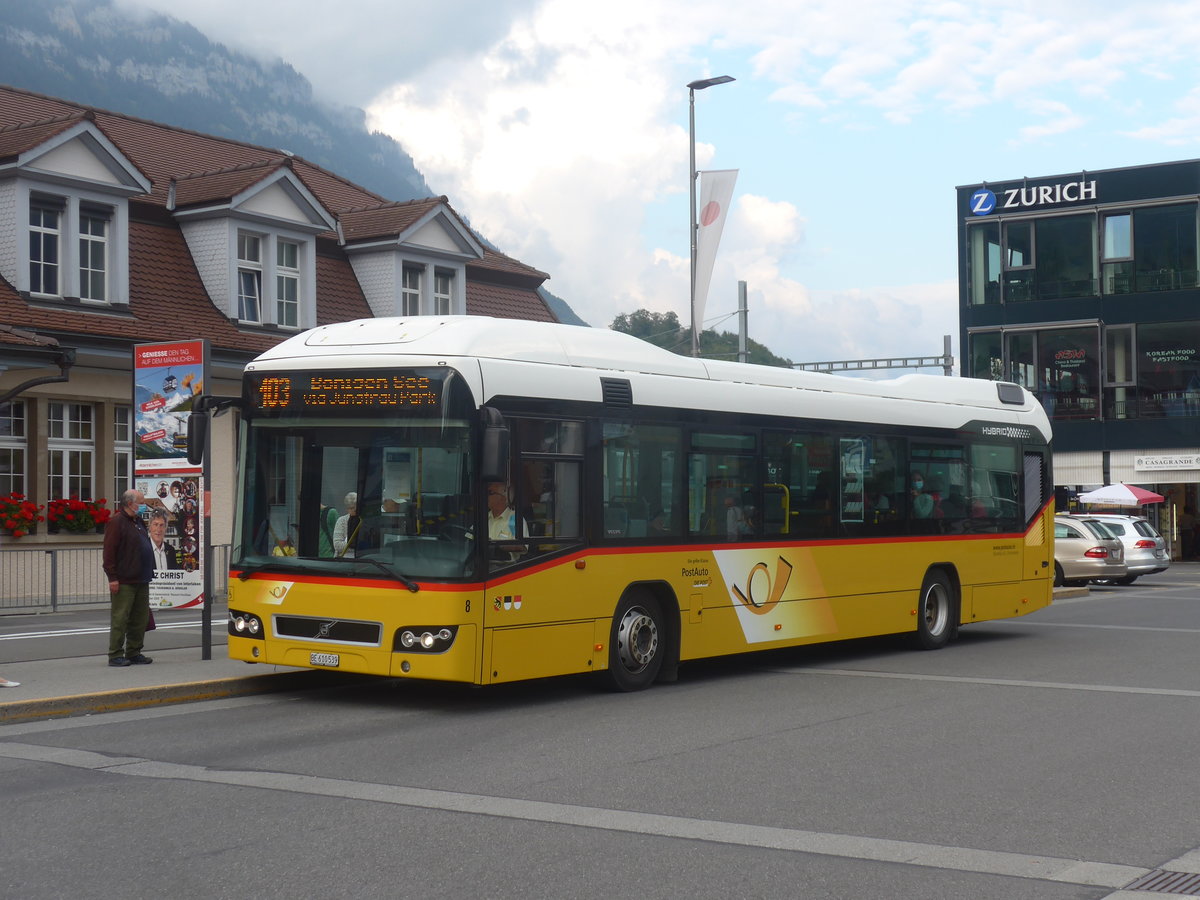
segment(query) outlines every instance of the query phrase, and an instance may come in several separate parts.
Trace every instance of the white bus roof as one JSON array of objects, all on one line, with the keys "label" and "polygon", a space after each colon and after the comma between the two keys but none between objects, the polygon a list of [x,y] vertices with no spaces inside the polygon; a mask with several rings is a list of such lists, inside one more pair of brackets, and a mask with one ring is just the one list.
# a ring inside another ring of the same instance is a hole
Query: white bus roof
[{"label": "white bus roof", "polygon": [[[262,354],[249,369],[406,366],[435,364],[452,359],[475,360],[482,377],[480,400],[498,396],[525,396],[600,401],[603,397],[600,378],[629,378],[637,405],[798,415],[845,420],[953,427],[975,419],[1033,426],[1049,441],[1050,429],[1044,412],[1034,396],[1020,389],[1021,403],[1000,402],[996,381],[914,374],[882,381],[680,356],[629,335],[607,329],[474,316],[424,316],[402,318],[376,318],[324,325],[292,337]],[[473,383],[468,367],[458,364]],[[787,391],[806,391],[802,398]]]}]

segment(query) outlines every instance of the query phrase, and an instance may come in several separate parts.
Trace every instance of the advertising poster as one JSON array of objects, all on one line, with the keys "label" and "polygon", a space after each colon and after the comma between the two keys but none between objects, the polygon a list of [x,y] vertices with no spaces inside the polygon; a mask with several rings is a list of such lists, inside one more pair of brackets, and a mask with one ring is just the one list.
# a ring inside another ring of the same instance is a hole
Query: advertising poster
[{"label": "advertising poster", "polygon": [[137,345],[134,350],[134,455],[135,471],[139,474],[151,471],[200,472],[202,467],[189,465],[187,459],[187,419],[195,399],[203,391],[204,355],[204,340]]},{"label": "advertising poster", "polygon": [[203,519],[203,482],[199,475],[143,473],[135,478],[136,488],[144,494],[146,509],[143,514],[155,553],[155,568],[150,587],[150,605],[152,609],[194,607],[202,607],[204,598],[202,556],[204,544],[202,539]]}]

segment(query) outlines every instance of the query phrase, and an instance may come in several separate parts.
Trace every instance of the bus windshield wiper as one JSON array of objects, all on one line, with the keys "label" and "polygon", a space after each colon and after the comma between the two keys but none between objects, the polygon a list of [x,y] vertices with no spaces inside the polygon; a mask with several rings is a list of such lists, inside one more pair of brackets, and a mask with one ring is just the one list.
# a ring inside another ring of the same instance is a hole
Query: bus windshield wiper
[{"label": "bus windshield wiper", "polygon": [[351,562],[366,562],[375,566],[392,578],[396,580],[406,587],[410,592],[415,593],[419,591],[419,585],[415,582],[374,557],[362,556],[350,558]]}]

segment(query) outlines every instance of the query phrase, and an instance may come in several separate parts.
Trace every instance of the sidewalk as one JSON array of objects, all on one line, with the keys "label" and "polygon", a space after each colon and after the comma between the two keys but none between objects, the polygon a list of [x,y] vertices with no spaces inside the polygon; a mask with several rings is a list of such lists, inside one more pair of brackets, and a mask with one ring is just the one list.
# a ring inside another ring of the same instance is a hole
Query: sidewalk
[{"label": "sidewalk", "polygon": [[0,676],[21,683],[17,688],[0,688],[0,725],[36,719],[66,717],[146,707],[160,704],[189,702],[296,689],[305,689],[346,682],[346,673],[249,664],[227,658],[225,645],[213,646],[212,660],[202,660],[200,647],[152,651],[153,665],[110,668],[103,653],[86,657],[6,663]]}]

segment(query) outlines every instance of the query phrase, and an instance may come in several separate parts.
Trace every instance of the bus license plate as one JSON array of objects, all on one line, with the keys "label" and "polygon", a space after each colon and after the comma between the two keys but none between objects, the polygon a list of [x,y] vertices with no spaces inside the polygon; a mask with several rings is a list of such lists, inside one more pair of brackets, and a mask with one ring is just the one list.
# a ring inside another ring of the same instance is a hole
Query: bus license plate
[{"label": "bus license plate", "polygon": [[340,662],[339,654],[315,652],[310,652],[310,665],[326,667],[338,667]]}]

